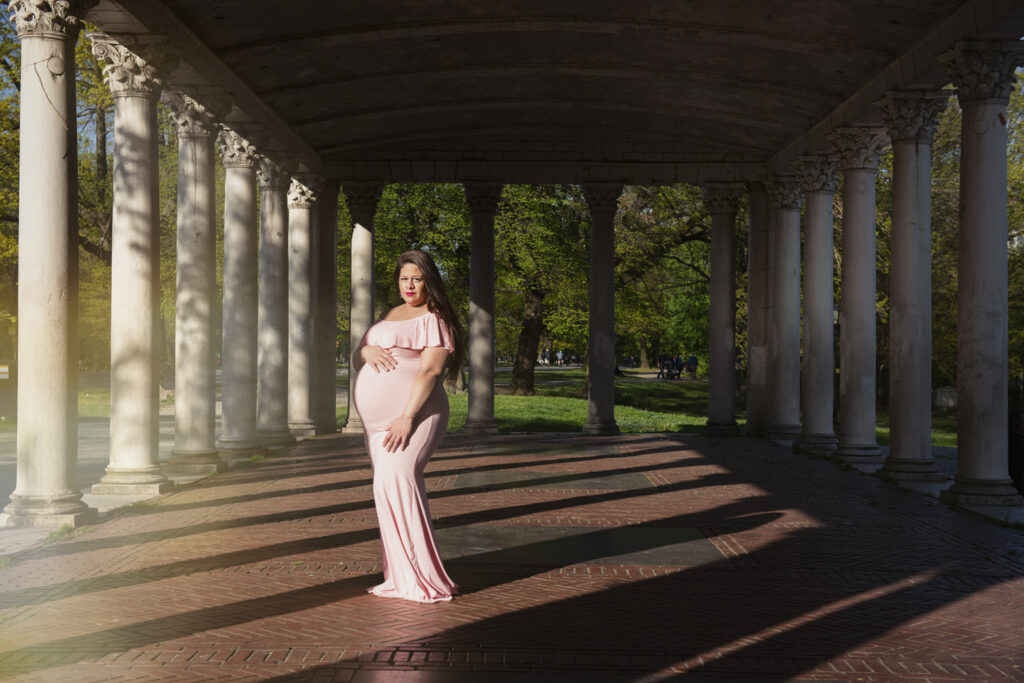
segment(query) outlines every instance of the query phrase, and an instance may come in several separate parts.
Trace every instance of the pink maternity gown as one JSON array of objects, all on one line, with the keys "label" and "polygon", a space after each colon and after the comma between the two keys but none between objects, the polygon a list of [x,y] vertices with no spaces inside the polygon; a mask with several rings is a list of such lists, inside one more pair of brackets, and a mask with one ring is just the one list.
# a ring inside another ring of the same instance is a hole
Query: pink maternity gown
[{"label": "pink maternity gown", "polygon": [[366,444],[373,466],[373,492],[382,541],[384,582],[370,589],[372,594],[429,603],[450,600],[457,588],[444,569],[435,541],[424,482],[423,469],[444,436],[449,416],[448,401],[441,382],[437,383],[415,419],[408,445],[404,450],[389,452],[382,445],[390,422],[401,415],[419,368],[422,349],[432,347],[453,349],[446,325],[433,313],[402,321],[379,321],[365,334],[362,345],[376,345],[390,350],[398,366],[391,371],[377,373],[367,364],[357,374],[354,395],[355,406],[364,426]]}]

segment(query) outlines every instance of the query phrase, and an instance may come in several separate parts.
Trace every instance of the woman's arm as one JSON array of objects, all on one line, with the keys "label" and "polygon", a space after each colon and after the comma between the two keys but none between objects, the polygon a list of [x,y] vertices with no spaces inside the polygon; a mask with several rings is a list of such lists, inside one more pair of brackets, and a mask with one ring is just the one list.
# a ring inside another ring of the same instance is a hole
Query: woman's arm
[{"label": "woman's arm", "polygon": [[427,400],[444,368],[449,352],[443,348],[427,348],[422,351],[420,359],[420,367],[401,415],[390,423],[383,444],[388,453],[405,449],[412,431],[414,418]]}]

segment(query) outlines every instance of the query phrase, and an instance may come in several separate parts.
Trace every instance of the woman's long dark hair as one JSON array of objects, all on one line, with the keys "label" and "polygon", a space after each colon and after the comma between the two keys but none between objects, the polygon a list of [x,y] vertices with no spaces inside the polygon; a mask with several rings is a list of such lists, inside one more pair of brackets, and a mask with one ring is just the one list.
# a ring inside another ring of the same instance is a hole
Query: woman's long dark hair
[{"label": "woman's long dark hair", "polygon": [[423,276],[424,292],[426,296],[428,310],[438,315],[447,326],[451,336],[454,349],[446,364],[442,379],[448,381],[458,377],[465,359],[465,331],[450,301],[438,268],[429,254],[418,250],[411,250],[400,254],[394,272],[394,281],[396,289],[400,290],[399,281],[401,268],[408,263],[418,267]]}]

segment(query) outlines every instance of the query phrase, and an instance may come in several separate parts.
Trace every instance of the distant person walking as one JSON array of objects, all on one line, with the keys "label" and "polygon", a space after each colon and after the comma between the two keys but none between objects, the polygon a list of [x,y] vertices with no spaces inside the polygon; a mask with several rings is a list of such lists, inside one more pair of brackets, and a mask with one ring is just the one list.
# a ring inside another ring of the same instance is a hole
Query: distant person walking
[{"label": "distant person walking", "polygon": [[689,378],[692,380],[696,380],[696,374],[698,366],[698,358],[694,355],[690,355],[686,363],[687,370],[689,374]]}]

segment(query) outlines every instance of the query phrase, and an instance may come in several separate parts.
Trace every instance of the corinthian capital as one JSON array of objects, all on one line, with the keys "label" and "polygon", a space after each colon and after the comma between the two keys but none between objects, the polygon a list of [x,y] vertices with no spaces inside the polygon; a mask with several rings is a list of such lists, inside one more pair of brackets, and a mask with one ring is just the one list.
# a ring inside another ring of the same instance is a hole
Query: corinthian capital
[{"label": "corinthian capital", "polygon": [[12,20],[16,25],[18,36],[23,37],[30,34],[54,34],[72,38],[76,38],[81,28],[81,20],[85,12],[97,4],[98,0],[11,0],[8,5]]},{"label": "corinthian capital", "polygon": [[383,188],[382,183],[370,182],[361,182],[355,181],[343,183],[343,188],[350,214],[354,221],[361,223],[365,226],[372,223]]},{"label": "corinthian capital", "polygon": [[838,186],[838,162],[834,157],[827,155],[811,155],[799,157],[796,167],[798,182],[803,192],[808,193],[818,192],[823,193],[834,193]]},{"label": "corinthian capital", "polygon": [[743,197],[746,191],[745,185],[732,183],[708,183],[702,187],[704,203],[709,213],[713,215],[724,214],[735,214],[739,200]]},{"label": "corinthian capital", "polygon": [[471,213],[475,215],[480,214],[491,216],[495,214],[497,206],[503,187],[502,183],[466,182],[464,187],[467,200]]},{"label": "corinthian capital", "polygon": [[619,205],[619,199],[622,192],[622,185],[617,183],[588,183],[583,186],[586,202],[591,215],[602,215],[615,214]]},{"label": "corinthian capital", "polygon": [[859,169],[877,169],[879,164],[879,152],[888,141],[885,129],[880,127],[866,126],[839,127],[827,135],[828,140],[832,143],[838,157],[839,165],[842,170]]},{"label": "corinthian capital", "polygon": [[947,107],[949,91],[908,90],[910,91],[890,91],[883,99],[876,103],[893,140],[908,140],[930,144],[934,134],[939,114]]},{"label": "corinthian capital", "polygon": [[308,184],[296,178],[292,178],[290,186],[287,195],[288,208],[294,208],[309,209],[316,201],[316,194],[313,188]]},{"label": "corinthian capital", "polygon": [[248,168],[255,166],[258,161],[258,154],[254,145],[233,130],[223,127],[217,139],[222,158],[222,162],[225,167]]},{"label": "corinthian capital", "polygon": [[1021,64],[1022,46],[1019,42],[981,41],[964,41],[959,43],[951,50],[940,56],[948,76],[957,88],[957,94],[961,103],[974,101],[995,100],[1007,103],[1015,81],[1014,72],[1016,67]]},{"label": "corinthian capital", "polygon": [[90,33],[89,37],[93,44],[93,54],[103,66],[103,75],[114,96],[132,96],[157,97],[163,88],[167,74],[177,66],[178,57],[166,42],[158,42],[128,46],[102,33]]},{"label": "corinthian capital", "polygon": [[258,181],[261,188],[270,189],[284,189],[289,187],[290,181],[290,174],[273,160],[265,156],[260,156],[257,172]]},{"label": "corinthian capital", "polygon": [[190,94],[177,90],[168,90],[161,95],[161,101],[170,108],[174,120],[177,126],[179,135],[200,137],[211,136],[217,132],[217,121],[223,117],[231,108],[230,100],[222,94],[208,94],[201,103],[194,94]]},{"label": "corinthian capital", "polygon": [[786,174],[773,176],[766,181],[765,185],[774,207],[778,209],[800,210],[803,202],[803,197],[798,179],[795,175]]}]

